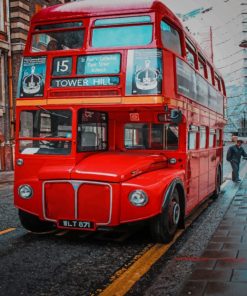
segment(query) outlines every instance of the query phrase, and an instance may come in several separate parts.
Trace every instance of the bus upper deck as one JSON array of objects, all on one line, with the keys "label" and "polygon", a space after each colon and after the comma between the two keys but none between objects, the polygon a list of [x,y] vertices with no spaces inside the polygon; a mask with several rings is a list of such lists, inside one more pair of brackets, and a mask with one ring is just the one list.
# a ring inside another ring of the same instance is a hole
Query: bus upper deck
[{"label": "bus upper deck", "polygon": [[[24,55],[19,83],[17,106],[24,105],[65,104],[115,104],[124,106],[135,105],[171,105],[183,108],[184,97],[223,115],[225,89],[224,82],[209,60],[183,28],[180,22],[161,1],[127,1],[126,5],[118,3],[113,6],[109,1],[105,1],[103,5],[99,5],[98,1],[82,1],[48,8],[38,13],[32,20],[31,28]],[[107,10],[108,5],[111,9]]]}]

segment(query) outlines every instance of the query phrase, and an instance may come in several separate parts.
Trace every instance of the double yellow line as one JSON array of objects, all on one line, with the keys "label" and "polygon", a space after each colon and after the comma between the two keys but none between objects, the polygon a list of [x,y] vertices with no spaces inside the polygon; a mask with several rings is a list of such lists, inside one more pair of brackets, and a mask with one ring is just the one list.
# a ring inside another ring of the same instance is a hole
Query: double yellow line
[{"label": "double yellow line", "polygon": [[17,228],[10,228],[6,229],[2,231],[0,231],[0,235],[2,235],[13,231]]},{"label": "double yellow line", "polygon": [[[174,242],[180,237],[184,230],[179,230],[176,234],[173,240],[168,244],[155,244],[148,250],[134,263],[126,270],[118,270],[116,274],[111,279],[115,279],[112,283],[101,292],[97,295],[102,296],[121,296],[126,294],[143,275],[147,273],[154,263],[157,262],[160,257],[164,255]],[[119,276],[117,275],[122,274]]]}]

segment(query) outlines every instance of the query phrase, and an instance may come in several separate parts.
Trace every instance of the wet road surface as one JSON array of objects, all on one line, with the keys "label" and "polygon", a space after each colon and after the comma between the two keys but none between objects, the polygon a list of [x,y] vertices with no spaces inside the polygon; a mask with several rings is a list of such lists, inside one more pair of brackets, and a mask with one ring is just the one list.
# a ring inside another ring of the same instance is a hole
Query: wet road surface
[{"label": "wet road surface", "polygon": [[[0,296],[5,295],[13,296],[20,295],[81,295],[95,295],[112,281],[112,276],[118,272],[130,266],[143,251],[151,247],[152,242],[145,228],[133,234],[124,240],[112,240],[96,238],[95,235],[84,235],[84,233],[59,231],[53,234],[41,235],[32,234],[22,228],[18,219],[17,211],[13,206],[12,183],[0,183],[0,292]],[[176,261],[176,257],[198,255],[205,247],[211,235],[221,220],[231,200],[231,191],[235,188],[229,181],[229,186],[224,189],[225,193],[215,202],[213,202],[173,246],[126,295],[176,295],[185,278],[192,268],[193,263],[189,262]],[[230,168],[228,164],[224,168],[224,176],[230,175]],[[1,234],[1,231],[13,228],[10,232]]]}]

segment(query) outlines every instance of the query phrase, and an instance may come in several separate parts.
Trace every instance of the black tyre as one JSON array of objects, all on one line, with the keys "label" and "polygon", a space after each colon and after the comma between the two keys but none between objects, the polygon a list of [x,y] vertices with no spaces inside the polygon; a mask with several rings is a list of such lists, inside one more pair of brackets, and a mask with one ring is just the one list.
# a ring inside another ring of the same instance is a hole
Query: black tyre
[{"label": "black tyre", "polygon": [[177,189],[175,188],[169,199],[166,204],[161,214],[157,216],[151,221],[150,228],[152,238],[157,242],[162,243],[166,243],[170,242],[173,238],[178,227],[180,219],[181,213],[179,198],[179,195]]},{"label": "black tyre", "polygon": [[214,192],[212,196],[213,199],[217,199],[220,193],[221,185],[221,172],[219,168],[217,170],[216,183],[216,187]]},{"label": "black tyre", "polygon": [[48,232],[54,230],[55,228],[55,227],[54,223],[49,222],[45,221],[41,221],[37,216],[30,214],[21,210],[19,210],[19,216],[22,226],[28,230],[32,232],[40,233],[44,232]]}]

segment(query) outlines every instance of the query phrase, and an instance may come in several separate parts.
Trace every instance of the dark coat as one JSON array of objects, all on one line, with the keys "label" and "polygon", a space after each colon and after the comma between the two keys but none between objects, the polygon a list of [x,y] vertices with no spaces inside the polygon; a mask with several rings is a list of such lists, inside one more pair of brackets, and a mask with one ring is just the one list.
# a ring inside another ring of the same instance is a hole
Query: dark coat
[{"label": "dark coat", "polygon": [[240,163],[241,159],[241,156],[246,157],[247,157],[247,153],[245,151],[241,146],[239,147],[236,145],[232,145],[234,146],[230,146],[227,152],[227,158],[226,156],[227,161],[233,161],[239,163]]}]

